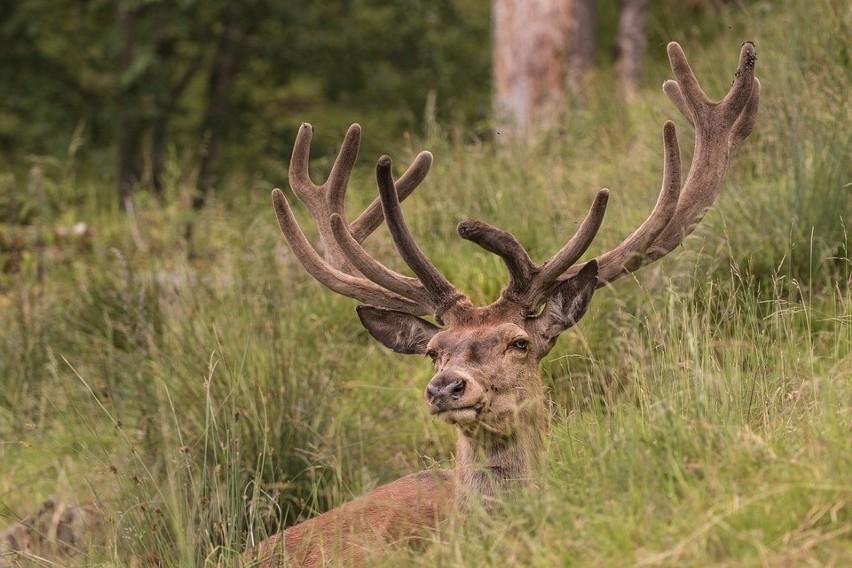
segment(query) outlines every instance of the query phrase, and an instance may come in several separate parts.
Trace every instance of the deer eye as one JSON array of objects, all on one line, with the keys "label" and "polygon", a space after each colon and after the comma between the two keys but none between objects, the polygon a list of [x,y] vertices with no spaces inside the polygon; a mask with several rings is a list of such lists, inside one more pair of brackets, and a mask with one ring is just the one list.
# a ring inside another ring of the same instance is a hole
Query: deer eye
[{"label": "deer eye", "polygon": [[529,347],[529,340],[520,338],[515,340],[510,343],[510,347],[522,351],[527,351]]}]

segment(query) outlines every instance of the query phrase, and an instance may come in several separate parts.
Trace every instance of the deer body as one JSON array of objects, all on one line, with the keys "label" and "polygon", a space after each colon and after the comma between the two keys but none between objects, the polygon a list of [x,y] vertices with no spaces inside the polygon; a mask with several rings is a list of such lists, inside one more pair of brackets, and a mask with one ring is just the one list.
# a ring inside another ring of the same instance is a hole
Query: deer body
[{"label": "deer body", "polygon": [[[529,354],[530,346],[521,348],[529,336],[520,325],[501,318],[498,324],[487,311],[480,309],[470,313],[467,325],[436,333],[423,347],[422,338],[414,343],[390,339],[397,350],[434,352],[435,375],[426,393],[427,404],[431,412],[457,428],[456,464],[454,470],[428,470],[403,477],[330,511],[290,528],[264,542],[245,558],[259,560],[264,568],[284,565],[285,559],[290,565],[307,567],[320,566],[331,558],[359,564],[372,553],[389,544],[407,544],[429,536],[461,506],[475,500],[487,507],[505,489],[528,484],[534,479],[542,455],[547,422],[545,398],[536,357]],[[383,312],[362,305],[358,311],[362,321],[374,323],[371,318],[384,316]],[[465,388],[459,393],[457,383],[464,380]]]},{"label": "deer body", "polygon": [[376,489],[343,505],[297,525],[293,526],[261,543],[256,552],[247,555],[245,560],[257,559],[264,568],[288,565],[309,568],[322,566],[332,560],[337,563],[357,565],[389,544],[413,544],[418,538],[427,538],[450,513],[453,501],[453,473],[446,470],[434,470],[406,476]]},{"label": "deer body", "polygon": [[[542,462],[548,426],[545,395],[538,363],[550,352],[559,336],[583,317],[595,290],[673,251],[695,227],[721,191],[727,169],[740,142],[750,133],[757,116],[760,86],[754,75],[756,57],[752,43],[742,44],[736,77],[726,97],[717,103],[709,100],[701,89],[679,45],[669,43],[668,52],[675,79],[664,82],[663,90],[696,130],[695,153],[686,181],[682,186],[678,143],[673,123],[667,121],[663,130],[664,151],[662,188],[656,205],[644,223],[613,249],[585,263],[576,264],[592,242],[603,219],[609,192],[600,190],[579,229],[555,255],[537,266],[513,235],[483,221],[467,220],[458,225],[458,235],[501,257],[508,271],[508,282],[497,301],[477,308],[436,269],[416,244],[405,223],[399,203],[426,177],[432,156],[424,151],[397,181],[392,178],[390,157],[380,157],[375,173],[380,196],[351,225],[344,220],[343,200],[360,141],[360,127],[351,126],[327,181],[319,187],[307,175],[312,127],[303,124],[294,146],[289,178],[294,193],[307,206],[319,229],[325,257],[320,256],[302,232],[282,191],[273,190],[273,201],[279,224],[296,258],[313,277],[333,291],[365,303],[357,308],[359,319],[374,338],[397,353],[426,355],[432,359],[434,374],[423,393],[429,412],[457,428],[456,463],[453,471],[427,471],[402,478],[268,539],[244,557],[268,568],[279,566],[318,566],[330,561],[357,564],[387,543],[409,543],[425,536],[455,511],[475,500],[487,507],[507,489],[532,484]],[[389,270],[366,252],[360,244],[384,220],[399,253],[414,274],[414,278]],[[438,325],[418,317],[430,313]]]}]

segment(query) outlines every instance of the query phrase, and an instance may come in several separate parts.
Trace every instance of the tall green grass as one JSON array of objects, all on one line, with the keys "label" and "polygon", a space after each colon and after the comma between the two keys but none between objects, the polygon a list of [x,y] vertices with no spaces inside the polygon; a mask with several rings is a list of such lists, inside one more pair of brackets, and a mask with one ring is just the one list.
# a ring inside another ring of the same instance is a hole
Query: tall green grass
[{"label": "tall green grass", "polygon": [[[842,1],[790,1],[731,6],[693,28],[657,20],[655,33],[682,42],[707,92],[716,97],[728,88],[741,39],[756,40],[764,99],[756,130],[742,146],[725,193],[697,233],[669,257],[598,293],[583,323],[565,335],[542,367],[553,402],[548,465],[536,492],[506,501],[499,515],[468,518],[415,556],[398,550],[382,562],[401,565],[842,565],[852,560],[852,303],[848,224],[852,209],[848,96],[850,11]],[[73,254],[26,250],[17,271],[0,280],[0,516],[9,523],[33,510],[47,494],[98,505],[106,513],[90,556],[54,559],[60,564],[122,566],[159,559],[163,566],[213,566],[265,535],[414,470],[452,463],[453,432],[426,414],[421,393],[430,373],[425,361],[387,353],[360,328],[350,302],[323,289],[299,268],[277,230],[267,195],[280,180],[255,180],[224,193],[196,218],[183,207],[189,191],[175,172],[168,207],[141,198],[132,219],[90,204],[81,196],[108,191],[81,180],[70,181],[70,207],[48,191],[39,223],[87,221],[94,231],[89,247]],[[423,145],[435,152],[436,166],[424,186],[404,205],[412,230],[442,271],[480,303],[497,297],[505,277],[499,260],[454,236],[455,222],[466,217],[484,218],[514,232],[538,260],[550,254],[572,233],[598,187],[611,187],[610,209],[592,255],[614,245],[648,214],[660,185],[662,121],[677,114],[658,90],[651,88],[629,107],[606,95],[590,100],[563,132],[534,147],[507,149],[448,135],[390,150],[399,169]],[[353,212],[374,197],[370,155],[356,171],[349,197]],[[384,262],[404,271],[383,229],[367,242]],[[647,70],[658,84],[667,76],[656,45]],[[46,169],[46,187],[63,187],[66,168]],[[678,120],[685,159],[690,155],[688,125]],[[181,238],[187,222],[196,228],[191,246]],[[316,171],[328,170],[329,157],[317,156]],[[595,85],[607,93],[607,79],[600,76]]]}]

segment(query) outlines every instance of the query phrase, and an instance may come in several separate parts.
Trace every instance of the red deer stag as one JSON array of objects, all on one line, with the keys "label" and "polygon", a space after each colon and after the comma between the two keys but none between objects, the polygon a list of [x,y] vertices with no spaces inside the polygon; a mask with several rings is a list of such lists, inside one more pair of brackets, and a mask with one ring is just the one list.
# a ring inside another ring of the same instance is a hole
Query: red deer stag
[{"label": "red deer stag", "polygon": [[[742,46],[736,76],[727,95],[717,103],[706,98],[678,43],[669,43],[668,54],[675,79],[664,82],[663,90],[695,129],[694,156],[685,183],[681,187],[681,164],[674,124],[668,120],[663,127],[664,154],[662,190],[648,219],[614,249],[582,264],[575,264],[591,243],[602,221],[609,193],[601,189],[575,235],[554,256],[536,266],[522,245],[509,233],[482,221],[466,220],[457,227],[460,236],[501,257],[508,270],[508,283],[495,303],[477,308],[433,266],[416,244],[403,218],[399,202],[426,176],[432,156],[424,151],[397,182],[392,179],[390,157],[380,157],[375,171],[380,197],[350,225],[343,214],[344,195],[359,145],[360,128],[351,126],[327,182],[319,187],[309,180],[308,165],[312,126],[303,123],[296,140],[288,177],[293,191],[311,213],[319,229],[324,258],[307,242],[282,191],[273,190],[274,207],[281,229],[298,260],[313,277],[333,291],[367,304],[357,307],[359,319],[373,337],[397,353],[429,355],[435,372],[424,392],[428,411],[457,428],[456,465],[454,471],[427,471],[402,478],[265,540],[243,558],[263,566],[317,566],[329,561],[357,564],[385,544],[408,542],[436,527],[454,508],[472,498],[488,501],[503,488],[527,484],[535,477],[543,452],[548,423],[539,362],[553,347],[559,335],[583,317],[594,290],[670,253],[696,227],[719,193],[737,147],[753,128],[758,108],[760,85],[755,76],[755,48],[749,41]],[[367,253],[360,244],[384,219],[399,253],[416,276],[408,277],[388,269]],[[438,325],[416,317],[431,314]]]}]

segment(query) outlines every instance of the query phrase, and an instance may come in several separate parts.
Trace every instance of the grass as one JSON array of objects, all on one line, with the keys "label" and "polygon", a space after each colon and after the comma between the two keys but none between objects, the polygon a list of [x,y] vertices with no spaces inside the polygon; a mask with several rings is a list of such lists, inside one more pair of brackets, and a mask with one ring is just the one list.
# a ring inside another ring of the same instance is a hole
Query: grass
[{"label": "grass", "polygon": [[[542,366],[553,405],[547,469],[534,493],[506,501],[501,515],[473,518],[418,554],[393,551],[389,564],[430,566],[677,565],[846,565],[852,558],[852,307],[848,225],[852,210],[848,89],[850,12],[843,2],[769,2],[722,10],[718,18],[731,29],[686,31],[681,39],[707,91],[718,96],[727,86],[741,38],[756,39],[764,96],[759,122],[729,175],[727,191],[686,246],[638,275],[599,292],[581,326],[564,336]],[[74,560],[82,565],[125,566],[158,558],[164,566],[212,566],[240,550],[246,540],[326,509],[404,474],[452,461],[453,434],[426,414],[420,394],[430,374],[423,360],[390,354],[369,338],[352,311],[353,303],[322,289],[295,264],[274,223],[267,192],[285,176],[226,191],[195,219],[182,206],[189,193],[175,173],[167,207],[140,197],[134,220],[96,205],[109,189],[75,178],[68,185],[70,209],[60,207],[65,168],[55,164],[43,170],[47,198],[36,217],[43,226],[86,221],[94,232],[78,249],[59,243],[25,249],[0,284],[0,511],[5,525],[28,513],[49,495],[98,505],[105,518],[91,555]],[[607,94],[596,100],[559,136],[533,148],[506,149],[436,138],[425,143],[437,156],[430,179],[404,207],[416,236],[443,272],[480,302],[498,295],[504,276],[499,260],[454,236],[456,220],[480,217],[512,230],[538,260],[562,245],[600,186],[612,188],[610,209],[593,254],[615,244],[647,214],[659,187],[661,123],[675,114],[659,92],[651,88],[632,105],[619,107]],[[352,210],[372,199],[369,159],[365,157],[351,185]],[[400,267],[386,234],[370,238],[371,249],[388,263]],[[197,225],[191,252],[180,235],[188,220]],[[393,150],[398,169],[419,147]],[[665,74],[656,58],[647,70],[660,82]],[[692,139],[680,120],[682,145]]]}]

